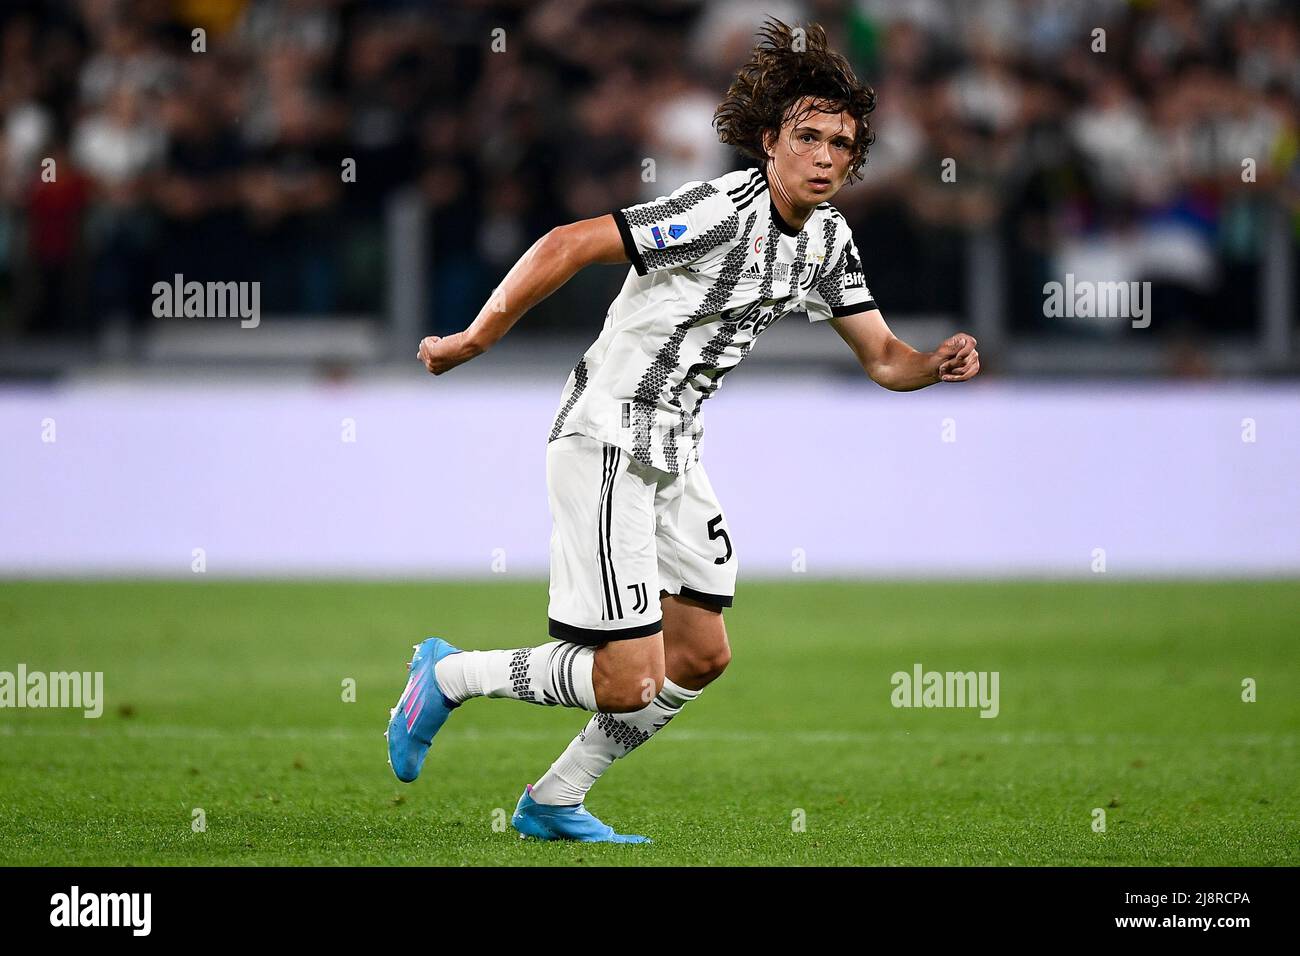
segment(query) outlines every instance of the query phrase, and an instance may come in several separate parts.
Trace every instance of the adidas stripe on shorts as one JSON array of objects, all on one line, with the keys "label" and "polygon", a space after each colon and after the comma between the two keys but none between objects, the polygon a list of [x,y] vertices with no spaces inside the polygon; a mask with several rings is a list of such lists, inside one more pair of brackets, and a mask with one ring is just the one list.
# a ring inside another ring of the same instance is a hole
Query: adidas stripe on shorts
[{"label": "adidas stripe on shorts", "polygon": [[735,588],[737,563],[725,517],[700,461],[680,476],[639,463],[624,449],[577,432],[549,441],[547,449],[547,484],[553,527],[550,546],[549,636],[557,639],[587,645],[652,635],[662,630],[661,593],[678,594],[721,608],[731,606]]}]

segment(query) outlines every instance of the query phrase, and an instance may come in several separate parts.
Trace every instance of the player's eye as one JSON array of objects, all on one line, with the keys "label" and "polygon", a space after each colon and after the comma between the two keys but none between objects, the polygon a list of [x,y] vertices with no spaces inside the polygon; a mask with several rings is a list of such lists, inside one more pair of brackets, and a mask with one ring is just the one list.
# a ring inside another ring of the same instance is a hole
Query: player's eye
[{"label": "player's eye", "polygon": [[810,133],[804,133],[799,135],[800,140],[804,142],[810,142],[815,139],[814,134]]}]

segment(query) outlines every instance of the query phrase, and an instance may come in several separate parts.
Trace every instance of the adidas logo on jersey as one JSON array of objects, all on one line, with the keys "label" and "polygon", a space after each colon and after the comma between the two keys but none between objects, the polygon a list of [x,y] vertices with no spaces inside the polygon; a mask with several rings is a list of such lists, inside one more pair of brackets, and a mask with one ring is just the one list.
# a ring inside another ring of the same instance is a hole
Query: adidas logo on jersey
[{"label": "adidas logo on jersey", "polygon": [[[791,267],[790,263],[781,261],[773,262],[773,280],[777,282],[785,282],[789,280]],[[763,271],[755,261],[744,273],[743,275],[761,278],[765,275]]]}]

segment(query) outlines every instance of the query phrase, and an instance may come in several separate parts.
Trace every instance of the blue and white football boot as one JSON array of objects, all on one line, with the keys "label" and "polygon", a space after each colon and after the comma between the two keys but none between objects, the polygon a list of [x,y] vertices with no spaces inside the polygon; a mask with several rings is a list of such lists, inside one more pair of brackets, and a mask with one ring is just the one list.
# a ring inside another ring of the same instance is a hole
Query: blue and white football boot
[{"label": "blue and white football boot", "polygon": [[585,842],[638,843],[651,843],[650,838],[638,835],[615,833],[613,828],[603,823],[588,811],[583,804],[558,806],[537,803],[531,796],[532,785],[528,784],[520,799],[511,820],[512,826],[521,833],[521,838],[527,836],[545,840],[572,840]]},{"label": "blue and white football boot", "polygon": [[418,777],[434,737],[445,722],[452,710],[459,706],[444,696],[436,680],[435,665],[442,658],[462,651],[436,636],[414,646],[415,653],[409,665],[409,679],[396,707],[390,711],[390,721],[386,734],[390,765],[399,780],[409,783]]}]

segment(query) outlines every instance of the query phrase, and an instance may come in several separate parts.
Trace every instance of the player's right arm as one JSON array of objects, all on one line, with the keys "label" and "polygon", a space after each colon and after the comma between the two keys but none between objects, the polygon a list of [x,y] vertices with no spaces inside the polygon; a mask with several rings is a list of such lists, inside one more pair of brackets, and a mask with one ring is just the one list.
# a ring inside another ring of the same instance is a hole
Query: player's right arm
[{"label": "player's right arm", "polygon": [[583,268],[594,263],[618,264],[630,262],[614,215],[605,215],[554,228],[539,240],[516,262],[468,328],[449,336],[427,336],[420,344],[418,357],[432,374],[438,375],[483,353],[503,337],[520,317],[559,288]]}]

